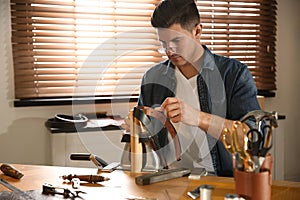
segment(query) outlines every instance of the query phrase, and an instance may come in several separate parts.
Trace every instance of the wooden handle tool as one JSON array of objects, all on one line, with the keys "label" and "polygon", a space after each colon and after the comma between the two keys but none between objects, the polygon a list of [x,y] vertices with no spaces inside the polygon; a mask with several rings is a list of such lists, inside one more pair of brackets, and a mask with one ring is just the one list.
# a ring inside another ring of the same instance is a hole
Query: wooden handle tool
[{"label": "wooden handle tool", "polygon": [[4,174],[13,178],[20,179],[25,175],[20,171],[11,165],[7,164],[2,164],[0,167],[0,169]]}]

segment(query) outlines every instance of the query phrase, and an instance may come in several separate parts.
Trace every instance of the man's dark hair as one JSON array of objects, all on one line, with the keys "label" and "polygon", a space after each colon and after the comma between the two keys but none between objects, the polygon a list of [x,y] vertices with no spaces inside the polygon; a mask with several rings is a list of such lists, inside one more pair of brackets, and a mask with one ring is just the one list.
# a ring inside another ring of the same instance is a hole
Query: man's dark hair
[{"label": "man's dark hair", "polygon": [[171,25],[176,24],[180,24],[182,28],[186,29],[184,30],[192,31],[195,26],[200,23],[200,15],[194,0],[164,0],[156,7],[152,15],[151,19],[151,23],[153,27],[158,28],[169,28]]}]

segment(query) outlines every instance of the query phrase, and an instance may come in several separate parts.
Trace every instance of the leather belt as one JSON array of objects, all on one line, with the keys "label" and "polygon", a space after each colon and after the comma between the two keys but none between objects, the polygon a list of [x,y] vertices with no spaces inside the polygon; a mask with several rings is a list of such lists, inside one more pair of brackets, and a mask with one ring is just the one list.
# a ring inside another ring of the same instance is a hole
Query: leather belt
[{"label": "leather belt", "polygon": [[[145,127],[152,135],[151,137],[153,137],[155,135],[151,121],[148,116],[149,116],[153,117],[157,119],[166,127],[172,138],[174,142],[176,157],[176,158],[178,162],[181,158],[180,157],[181,151],[180,142],[176,130],[167,117],[161,112],[153,109],[153,108],[145,106],[138,106],[134,108],[134,118],[135,117],[142,122]],[[155,144],[159,145],[158,140],[157,142],[156,139],[154,140]],[[160,146],[156,146],[159,148],[160,148]],[[135,116],[136,113],[137,116]]]}]

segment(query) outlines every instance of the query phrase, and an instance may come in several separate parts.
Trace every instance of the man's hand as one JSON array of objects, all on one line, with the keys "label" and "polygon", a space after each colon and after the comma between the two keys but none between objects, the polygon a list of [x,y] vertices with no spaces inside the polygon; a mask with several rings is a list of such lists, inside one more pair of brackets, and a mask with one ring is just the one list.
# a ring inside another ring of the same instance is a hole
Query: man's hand
[{"label": "man's hand", "polygon": [[195,109],[181,100],[177,98],[173,97],[167,97],[161,106],[162,112],[163,110],[165,114],[173,123],[182,122],[188,125],[195,126],[199,127],[200,121],[200,111]]}]

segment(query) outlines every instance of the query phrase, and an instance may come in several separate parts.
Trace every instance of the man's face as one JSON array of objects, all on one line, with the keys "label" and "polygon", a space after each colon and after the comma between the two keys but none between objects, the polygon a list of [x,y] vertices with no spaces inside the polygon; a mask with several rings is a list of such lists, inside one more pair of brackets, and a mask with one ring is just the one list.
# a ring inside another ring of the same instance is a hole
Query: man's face
[{"label": "man's face", "polygon": [[196,35],[195,31],[192,32],[192,33],[184,29],[178,24],[174,24],[168,28],[158,28],[157,31],[159,39],[161,43],[162,47],[161,51],[164,51],[168,57],[175,66],[183,66],[189,63],[192,63],[196,61],[201,56],[201,52],[198,51],[202,48],[200,48],[200,43],[199,39]]}]

